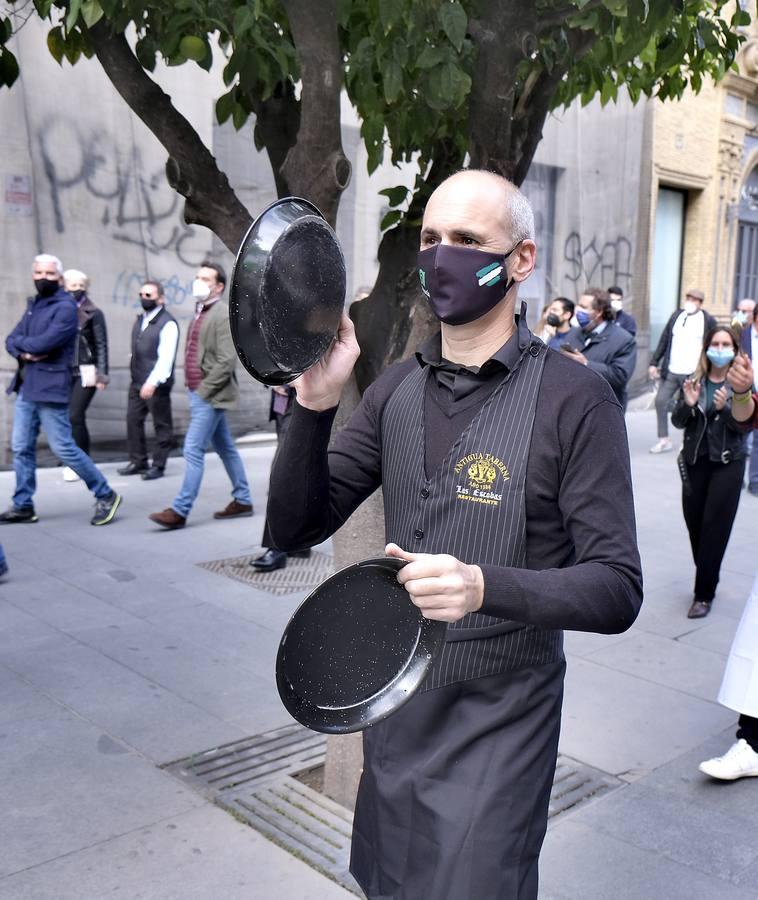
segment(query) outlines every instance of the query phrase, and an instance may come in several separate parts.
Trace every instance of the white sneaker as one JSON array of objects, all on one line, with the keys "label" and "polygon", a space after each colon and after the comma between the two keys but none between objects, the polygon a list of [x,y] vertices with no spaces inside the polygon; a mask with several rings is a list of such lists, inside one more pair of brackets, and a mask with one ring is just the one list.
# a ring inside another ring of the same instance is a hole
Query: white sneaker
[{"label": "white sneaker", "polygon": [[668,438],[661,438],[657,443],[650,448],[649,453],[658,454],[671,451],[673,448],[671,440]]},{"label": "white sneaker", "polygon": [[63,480],[67,482],[75,482],[81,480],[74,470],[67,466],[63,468]]},{"label": "white sneaker", "polygon": [[722,756],[702,762],[699,766],[699,770],[705,774],[717,779],[730,781],[749,776],[758,776],[758,754],[745,739],[740,739]]}]

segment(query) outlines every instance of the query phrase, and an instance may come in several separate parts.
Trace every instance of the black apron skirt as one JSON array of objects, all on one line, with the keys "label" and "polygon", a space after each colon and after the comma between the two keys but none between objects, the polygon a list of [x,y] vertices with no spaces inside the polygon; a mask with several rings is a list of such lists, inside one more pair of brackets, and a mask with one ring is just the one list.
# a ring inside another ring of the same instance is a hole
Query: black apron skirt
[{"label": "black apron skirt", "polygon": [[562,661],[459,682],[418,694],[392,716],[364,732],[364,768],[357,797],[350,870],[370,900],[537,900],[538,858],[547,825],[548,804],[556,763],[565,665]]}]

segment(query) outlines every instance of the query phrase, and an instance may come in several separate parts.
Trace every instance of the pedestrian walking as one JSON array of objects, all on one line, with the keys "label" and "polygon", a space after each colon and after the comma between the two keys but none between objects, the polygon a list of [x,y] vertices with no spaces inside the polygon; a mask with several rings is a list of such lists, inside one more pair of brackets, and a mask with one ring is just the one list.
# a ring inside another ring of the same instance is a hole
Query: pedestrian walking
[{"label": "pedestrian walking", "polygon": [[297,394],[288,434],[273,469],[267,514],[275,545],[285,551],[315,545],[339,528],[355,508],[381,485],[385,503],[387,554],[407,561],[397,576],[424,617],[448,623],[447,639],[424,684],[397,712],[363,732],[364,762],[353,826],[351,871],[370,900],[426,896],[438,900],[534,900],[537,896],[538,864],[556,761],[564,671],[561,628],[615,633],[631,626],[643,599],[623,411],[606,381],[547,348],[527,328],[525,303],[516,317],[518,285],[535,269],[534,215],[525,196],[505,178],[483,171],[463,171],[449,178],[431,195],[424,213],[418,264],[422,288],[442,329],[410,359],[389,368],[367,389],[355,413],[329,450],[330,432],[340,397],[360,351],[349,316],[344,316],[335,342],[323,359],[294,382]]},{"label": "pedestrian walking", "polygon": [[718,696],[718,703],[739,713],[736,740],[722,756],[711,758],[700,763],[699,770],[717,780],[732,781],[745,777],[758,776],[758,579],[757,575],[732,644]]},{"label": "pedestrian walking", "polygon": [[589,288],[580,296],[575,314],[579,325],[568,333],[561,345],[561,351],[571,359],[581,363],[604,377],[611,387],[624,410],[627,402],[627,386],[633,374],[636,363],[636,340],[624,329],[614,325],[614,315],[607,292],[597,288]]},{"label": "pedestrian walking", "polygon": [[7,393],[17,393],[12,434],[12,445],[16,483],[12,507],[0,516],[0,523],[25,523],[38,521],[33,502],[36,485],[36,445],[40,427],[45,431],[51,450],[64,465],[70,467],[85,483],[95,497],[95,507],[91,525],[109,525],[122,501],[90,458],[74,441],[69,413],[72,380],[71,376],[78,339],[78,320],[76,302],[62,287],[62,264],[57,257],[42,253],[35,258],[32,269],[35,295],[27,299],[27,310],[6,340],[6,349],[18,361],[18,367]]},{"label": "pedestrian walking", "polygon": [[685,379],[692,375],[701,356],[703,337],[716,325],[716,321],[703,307],[705,296],[699,289],[691,289],[686,293],[681,310],[674,311],[665,326],[651,359],[648,374],[651,380],[659,382],[655,400],[658,440],[650,449],[651,453],[657,454],[671,451],[673,447],[668,434],[668,418],[671,406]]},{"label": "pedestrian walking", "polygon": [[575,303],[569,299],[564,297],[557,297],[548,306],[546,318],[546,333],[542,338],[549,348],[559,351],[572,327],[571,322],[575,312]]},{"label": "pedestrian walking", "polygon": [[611,286],[607,290],[615,317],[615,322],[636,338],[637,328],[637,324],[635,318],[630,314],[624,310],[624,299],[622,287],[617,286]]},{"label": "pedestrian walking", "polygon": [[[751,316],[743,325],[741,336],[741,349],[753,365],[753,372],[758,371],[758,306],[754,304]],[[748,483],[748,491],[751,496],[758,497],[758,439],[755,434],[751,434],[749,444]],[[758,392],[758,375],[754,375],[753,388]]]},{"label": "pedestrian walking", "polygon": [[[277,448],[272,467],[288,432],[295,395],[294,389],[288,386],[277,386],[272,389],[269,419],[275,422],[277,437]],[[249,564],[259,572],[269,572],[286,567],[288,555],[302,557],[310,557],[310,550],[296,551],[289,554],[276,548],[266,519],[262,539],[263,553]]]},{"label": "pedestrian walking", "polygon": [[[131,381],[127,400],[127,438],[129,463],[117,471],[124,476],[141,475],[143,480],[153,480],[163,476],[168,457],[174,446],[171,394],[174,382],[174,370],[179,337],[178,322],[166,309],[164,289],[160,282],[148,279],[141,287],[139,297],[142,313],[138,316],[132,328],[130,366]],[[155,435],[155,447],[149,464],[144,422],[149,413],[152,419]]]},{"label": "pedestrian walking", "polygon": [[149,515],[151,520],[166,529],[172,530],[184,527],[202,483],[205,450],[210,443],[223,462],[232,485],[232,500],[221,510],[213,514],[215,519],[224,519],[253,516],[253,506],[242,460],[236,448],[226,417],[226,410],[236,406],[239,392],[235,370],[237,357],[232,340],[227,305],[222,299],[227,280],[223,269],[218,264],[207,261],[201,264],[193,284],[193,295],[196,301],[196,313],[187,335],[185,354],[185,379],[189,395],[191,419],[184,443],[185,474],[181,488],[171,507]]},{"label": "pedestrian walking", "polygon": [[732,389],[727,380],[727,373],[739,350],[738,336],[730,327],[717,326],[705,334],[700,361],[693,377],[685,380],[672,416],[672,425],[685,431],[680,460],[683,514],[689,535],[696,571],[693,600],[687,618],[702,618],[710,612],[719,579],[720,568],[739,504],[745,461],[744,427],[732,416]]},{"label": "pedestrian walking", "polygon": [[[97,390],[104,390],[109,382],[108,367],[108,346],[107,329],[104,314],[92,301],[89,295],[90,278],[83,272],[74,268],[63,272],[64,288],[76,301],[79,332],[72,373],[72,386],[69,410],[73,436],[76,443],[86,454],[90,454],[90,437],[86,421],[87,410]],[[64,481],[79,481],[79,476],[69,467],[65,467],[63,473]]]}]

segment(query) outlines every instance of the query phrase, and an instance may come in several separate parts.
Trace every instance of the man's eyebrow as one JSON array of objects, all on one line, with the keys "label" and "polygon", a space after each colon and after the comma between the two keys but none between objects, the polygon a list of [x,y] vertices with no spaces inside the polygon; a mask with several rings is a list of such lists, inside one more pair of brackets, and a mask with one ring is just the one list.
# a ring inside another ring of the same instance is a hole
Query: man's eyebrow
[{"label": "man's eyebrow", "polygon": [[439,237],[439,233],[434,229],[430,227],[426,227],[422,229],[421,234],[422,237],[432,236],[435,237]]},{"label": "man's eyebrow", "polygon": [[471,231],[467,230],[455,230],[453,233],[454,236],[459,239],[470,239],[475,241],[479,243],[482,241],[481,236]]}]

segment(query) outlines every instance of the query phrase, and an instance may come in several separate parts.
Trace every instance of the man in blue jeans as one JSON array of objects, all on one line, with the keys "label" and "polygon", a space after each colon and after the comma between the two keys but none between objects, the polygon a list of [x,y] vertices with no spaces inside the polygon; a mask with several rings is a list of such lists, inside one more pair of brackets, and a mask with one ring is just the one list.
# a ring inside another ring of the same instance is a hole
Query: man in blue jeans
[{"label": "man in blue jeans", "polygon": [[253,508],[243,463],[234,443],[226,418],[226,410],[236,405],[239,393],[235,371],[237,355],[232,341],[227,304],[222,301],[227,276],[218,264],[203,261],[193,282],[192,290],[196,303],[196,312],[187,336],[185,352],[185,380],[189,393],[191,419],[184,443],[183,453],[186,465],[182,486],[171,507],[149,515],[149,519],[166,529],[172,530],[184,527],[201,485],[204,469],[205,448],[210,444],[221,458],[232,485],[232,501],[223,509],[213,514],[215,519],[223,519],[253,516]]},{"label": "man in blue jeans", "polygon": [[28,299],[26,313],[6,339],[6,349],[18,362],[18,368],[7,393],[17,392],[12,437],[16,485],[12,507],[0,516],[0,524],[34,523],[38,520],[33,503],[36,486],[36,444],[40,429],[44,429],[51,450],[63,464],[73,469],[95,496],[95,509],[90,524],[105,525],[112,521],[122,499],[111,487],[89,456],[76,445],[73,438],[69,415],[69,403],[72,383],[71,376],[78,334],[77,304],[62,287],[62,263],[57,257],[42,253],[34,259],[32,271],[36,295]]}]

